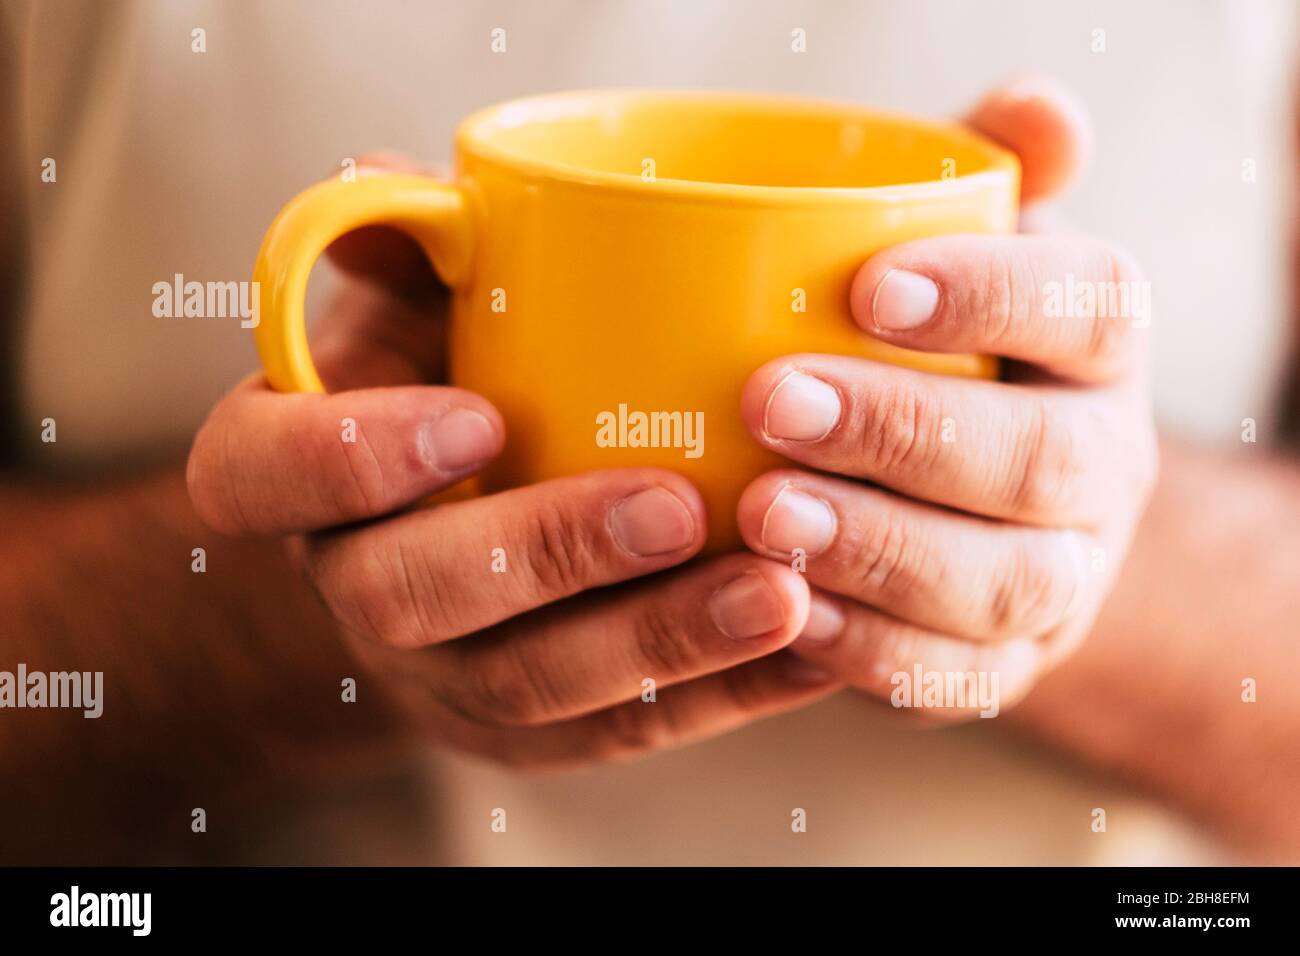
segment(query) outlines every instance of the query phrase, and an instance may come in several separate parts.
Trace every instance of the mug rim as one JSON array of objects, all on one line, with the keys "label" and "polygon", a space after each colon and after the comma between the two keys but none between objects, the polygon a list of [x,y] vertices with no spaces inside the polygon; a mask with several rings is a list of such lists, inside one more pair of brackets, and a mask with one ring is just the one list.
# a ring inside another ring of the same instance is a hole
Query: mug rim
[{"label": "mug rim", "polygon": [[[456,152],[489,162],[532,180],[543,180],[613,190],[709,200],[777,202],[841,201],[848,198],[888,200],[947,198],[1019,179],[1019,161],[1015,155],[987,138],[956,123],[935,120],[829,99],[735,90],[705,89],[602,88],[544,93],[503,101],[475,111],[458,125],[455,136]],[[717,102],[733,109],[757,111],[778,108],[788,111],[905,127],[948,136],[984,154],[988,164],[977,172],[905,183],[852,187],[750,185],[663,177],[648,181],[636,174],[611,171],[520,155],[493,142],[496,130],[576,113],[593,114],[636,100],[667,102]]]}]

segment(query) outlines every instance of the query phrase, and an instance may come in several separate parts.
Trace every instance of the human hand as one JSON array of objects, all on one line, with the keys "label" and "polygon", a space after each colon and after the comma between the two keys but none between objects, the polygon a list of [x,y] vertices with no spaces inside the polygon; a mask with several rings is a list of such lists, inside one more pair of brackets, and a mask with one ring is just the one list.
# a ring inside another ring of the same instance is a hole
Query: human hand
[{"label": "human hand", "polygon": [[[905,684],[916,699],[915,671],[997,675],[997,701],[918,711],[940,719],[964,719],[1014,702],[1085,637],[1122,561],[1156,475],[1157,455],[1144,360],[1149,301],[1138,269],[1124,253],[1088,237],[942,236],[904,243],[871,256],[854,278],[851,311],[864,330],[892,344],[925,351],[993,353],[1008,359],[1001,382],[982,382],[943,377],[853,358],[807,354],[774,360],[753,374],[743,396],[743,417],[761,444],[822,473],[781,468],[751,483],[737,508],[741,532],[754,552],[785,560],[802,548],[809,580],[816,588],[808,626],[791,651],[884,700]],[[1021,84],[992,94],[974,111],[969,123],[1019,153],[1024,168],[1022,203],[1045,198],[1066,185],[1087,147],[1087,122],[1073,100],[1050,84]],[[1071,290],[1090,289],[1101,308],[1056,315],[1049,290],[1054,282],[1070,308]],[[1106,309],[1109,290],[1134,292],[1129,309]]]},{"label": "human hand", "polygon": [[[343,238],[330,253],[349,275],[314,333],[317,364],[332,394],[279,394],[259,374],[244,381],[219,403],[196,438],[186,474],[194,507],[214,529],[230,534],[292,536],[302,565],[345,637],[364,646],[387,691],[406,703],[418,727],[436,741],[515,765],[547,767],[620,758],[700,739],[821,696],[840,685],[796,656],[774,653],[796,637],[806,621],[809,589],[800,574],[746,552],[692,565],[673,574],[644,577],[686,561],[702,548],[706,535],[704,504],[689,482],[669,470],[633,469],[588,473],[478,498],[415,508],[421,500],[470,476],[503,450],[505,425],[488,400],[459,388],[427,384],[440,376],[443,293],[414,245],[395,232],[375,227]],[[390,157],[370,157],[361,166],[411,172],[410,164]]]}]

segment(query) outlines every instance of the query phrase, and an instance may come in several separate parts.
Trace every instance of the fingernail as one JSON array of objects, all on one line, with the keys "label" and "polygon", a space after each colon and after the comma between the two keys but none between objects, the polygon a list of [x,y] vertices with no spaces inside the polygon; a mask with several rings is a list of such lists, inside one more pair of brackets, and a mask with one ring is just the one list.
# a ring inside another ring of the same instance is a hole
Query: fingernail
[{"label": "fingernail", "polygon": [[898,269],[891,269],[882,278],[874,293],[872,303],[872,320],[876,327],[883,330],[902,331],[917,328],[930,320],[935,313],[939,300],[939,289],[934,281],[925,276]]},{"label": "fingernail", "polygon": [[792,372],[779,382],[769,397],[765,411],[764,430],[772,438],[801,441],[814,441],[823,438],[834,428],[841,414],[841,403],[837,390],[826,382],[801,372]]},{"label": "fingernail", "polygon": [[694,520],[689,510],[681,500],[664,488],[654,487],[636,493],[617,502],[610,512],[610,529],[618,544],[632,554],[640,556],[658,555],[678,550],[690,544],[694,536]]},{"label": "fingernail", "polygon": [[482,463],[494,456],[499,446],[496,429],[488,419],[479,412],[467,409],[452,409],[433,422],[427,433],[427,439],[431,448],[433,461],[438,469],[445,472],[458,472]]},{"label": "fingernail", "polygon": [[833,680],[833,675],[829,672],[792,654],[787,657],[784,664],[784,669],[787,676],[795,681],[802,683],[817,684],[823,683]]},{"label": "fingernail", "polygon": [[786,485],[778,493],[770,505],[764,517],[760,535],[763,545],[772,551],[789,554],[800,548],[808,556],[819,553],[829,546],[835,535],[837,522],[834,512],[826,502],[819,498]]},{"label": "fingernail", "polygon": [[845,618],[834,602],[817,594],[813,594],[810,600],[810,607],[808,619],[798,640],[819,644],[828,643],[840,635],[845,625]]},{"label": "fingernail", "polygon": [[772,588],[760,573],[751,571],[744,574],[715,591],[709,601],[709,612],[714,623],[723,633],[734,639],[748,639],[772,632],[782,626],[786,618],[785,608]]}]

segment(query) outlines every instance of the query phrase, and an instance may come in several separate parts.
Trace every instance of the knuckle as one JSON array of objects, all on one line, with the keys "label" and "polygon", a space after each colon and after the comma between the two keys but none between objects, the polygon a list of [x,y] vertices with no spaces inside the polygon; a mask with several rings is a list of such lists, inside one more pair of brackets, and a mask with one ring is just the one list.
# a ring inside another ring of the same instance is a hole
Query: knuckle
[{"label": "knuckle", "polygon": [[678,736],[672,725],[670,709],[659,703],[632,703],[610,709],[604,714],[601,753],[602,759],[613,760],[670,748]]},{"label": "knuckle", "polygon": [[498,645],[503,655],[489,662],[477,659],[472,665],[457,667],[455,680],[447,682],[442,692],[445,703],[468,720],[486,727],[501,728],[517,728],[537,726],[548,722],[548,715],[554,713],[560,704],[560,696],[545,670],[524,659],[511,650],[509,641]]},{"label": "knuckle", "polygon": [[723,673],[722,686],[725,697],[731,708],[742,714],[758,713],[768,701],[765,686],[759,679],[756,670],[741,667],[732,669]]},{"label": "knuckle", "polygon": [[1061,547],[1052,550],[1043,539],[1018,543],[996,571],[992,585],[988,590],[987,637],[1012,637],[1046,632],[1065,610],[1075,585],[1070,557],[1064,553],[1065,542],[1062,536]]},{"label": "knuckle", "polygon": [[906,589],[916,577],[913,563],[909,556],[909,546],[906,532],[900,520],[888,513],[881,515],[879,520],[865,527],[859,527],[850,533],[847,552],[858,555],[853,571],[857,593],[868,596],[897,593]]},{"label": "knuckle", "polygon": [[347,514],[360,515],[372,515],[386,510],[387,492],[388,485],[384,469],[362,423],[358,421],[355,426],[355,441],[344,441],[341,433],[337,435],[326,434],[324,440],[327,445],[324,453],[339,456],[335,448],[341,449],[342,467],[338,469],[339,479],[333,486],[340,510]]},{"label": "knuckle", "polygon": [[359,571],[348,553],[346,543],[335,534],[320,534],[306,536],[302,553],[303,568],[309,582],[332,615],[347,631],[378,643],[383,643],[382,636],[384,631],[375,612],[373,595],[378,589],[370,577],[371,573],[368,565]]},{"label": "knuckle", "polygon": [[1129,300],[1134,286],[1142,280],[1142,273],[1131,256],[1122,250],[1115,248],[1105,248],[1100,253],[1103,258],[1102,274],[1104,278],[1099,284],[1094,318],[1085,347],[1087,360],[1104,369],[1109,369],[1118,365],[1130,350],[1134,326],[1133,303]]},{"label": "knuckle", "polygon": [[376,606],[388,612],[392,627],[392,636],[389,641],[403,647],[420,646],[435,642],[455,633],[463,633],[456,611],[461,605],[455,600],[420,548],[409,546],[400,536],[394,535],[386,544],[376,540],[372,546],[373,559],[380,567],[379,583],[380,591],[374,597]]},{"label": "knuckle", "polygon": [[1011,509],[1018,515],[1041,519],[1068,515],[1075,509],[1089,462],[1079,437],[1074,429],[1050,415],[1042,403],[1034,405],[1027,426],[1017,431],[1022,436],[1016,447],[1020,450],[1014,467],[1016,477],[1011,484]]},{"label": "knuckle", "polygon": [[574,510],[559,505],[534,512],[524,526],[525,541],[522,550],[527,557],[528,569],[537,592],[544,598],[575,593],[590,585],[596,561],[595,549],[580,515]]},{"label": "knuckle", "polygon": [[942,415],[932,401],[908,385],[890,385],[870,395],[861,434],[862,452],[866,460],[882,471],[897,471],[905,469],[923,470],[931,465],[937,449],[941,448]]},{"label": "knuckle", "polygon": [[309,536],[306,560],[309,579],[337,620],[351,631],[377,643],[400,648],[416,647],[424,643],[419,600],[415,600],[416,587],[408,555],[400,547],[388,550],[362,538],[330,536]]},{"label": "knuckle", "polygon": [[1021,291],[1026,287],[1026,268],[1018,254],[1008,250],[988,257],[987,270],[982,280],[971,283],[966,312],[970,319],[983,322],[983,339],[993,345],[1005,341],[1014,336],[1016,328],[1027,324],[1030,313],[1030,299]]},{"label": "knuckle", "polygon": [[638,667],[645,669],[648,675],[657,679],[694,672],[700,664],[701,652],[686,624],[671,609],[661,606],[653,606],[638,617],[634,626],[634,644]]}]

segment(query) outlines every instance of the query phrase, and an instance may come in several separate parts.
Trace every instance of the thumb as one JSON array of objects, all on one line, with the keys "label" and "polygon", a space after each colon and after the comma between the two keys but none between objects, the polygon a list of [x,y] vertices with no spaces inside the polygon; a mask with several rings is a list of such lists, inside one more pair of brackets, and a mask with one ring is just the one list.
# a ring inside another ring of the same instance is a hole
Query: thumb
[{"label": "thumb", "polygon": [[1078,97],[1064,85],[1046,77],[1034,76],[1020,79],[993,90],[964,118],[967,125],[1017,154],[1022,164],[1021,205],[1049,198],[1063,191],[1076,177],[1086,163],[1091,150],[1092,132],[1086,108]]}]

